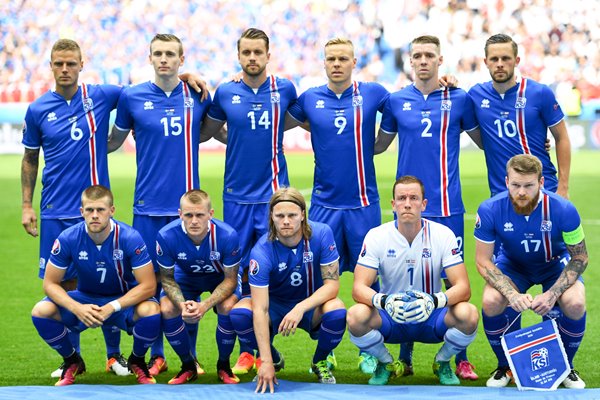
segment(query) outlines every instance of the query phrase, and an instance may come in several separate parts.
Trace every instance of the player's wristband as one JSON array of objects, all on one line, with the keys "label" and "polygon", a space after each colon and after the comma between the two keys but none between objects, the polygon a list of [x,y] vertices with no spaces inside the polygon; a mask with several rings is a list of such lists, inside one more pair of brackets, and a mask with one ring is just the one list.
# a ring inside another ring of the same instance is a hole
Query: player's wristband
[{"label": "player's wristband", "polygon": [[438,308],[442,308],[446,306],[448,300],[446,294],[443,292],[437,292],[432,295],[434,304],[436,309]]},{"label": "player's wristband", "polygon": [[114,300],[108,303],[109,304],[113,307],[115,312],[117,312],[121,310],[121,305],[118,300]]},{"label": "player's wristband", "polygon": [[385,309],[385,303],[387,296],[386,294],[380,293],[376,293],[372,298],[372,302],[373,306],[377,308],[382,310]]}]

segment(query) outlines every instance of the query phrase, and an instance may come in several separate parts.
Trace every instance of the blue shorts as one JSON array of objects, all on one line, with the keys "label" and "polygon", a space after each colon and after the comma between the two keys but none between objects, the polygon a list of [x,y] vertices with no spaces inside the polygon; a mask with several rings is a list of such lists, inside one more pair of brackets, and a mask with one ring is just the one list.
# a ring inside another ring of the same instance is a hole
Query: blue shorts
[{"label": "blue shorts", "polygon": [[394,321],[391,318],[384,310],[378,310],[382,320],[382,325],[379,329],[384,338],[384,342],[393,344],[410,342],[429,343],[438,343],[443,342],[445,334],[448,328],[443,320],[449,308],[443,308],[434,310],[428,320],[424,322],[416,324],[401,324]]},{"label": "blue shorts", "polygon": [[148,253],[152,261],[155,274],[160,271],[156,256],[156,238],[159,230],[169,223],[179,218],[179,215],[169,216],[155,216],[134,214],[132,227],[139,232],[147,248]]},{"label": "blue shorts", "polygon": [[[543,270],[536,271],[536,274],[528,273],[524,273],[526,270],[513,263],[502,253],[495,260],[497,267],[507,276],[513,281],[521,293],[524,293],[534,285],[542,285],[542,290],[547,291],[556,281],[562,272],[565,266],[570,259],[570,255],[566,251],[555,262],[547,264]],[[584,282],[581,275],[578,280]]]},{"label": "blue shorts", "polygon": [[362,248],[364,238],[369,230],[381,224],[381,211],[379,201],[366,207],[351,209],[336,209],[315,205],[311,205],[309,213],[310,220],[320,222],[329,225],[333,232],[338,252],[340,256],[340,274],[346,271],[353,272],[355,268],[358,257]]},{"label": "blue shorts", "polygon": [[[175,281],[179,286],[185,299],[190,300],[199,301],[202,293],[207,292],[212,293],[215,289],[223,280],[223,279],[220,275],[204,276],[175,275]],[[241,276],[238,274],[237,286],[233,294],[235,294],[239,301],[241,297]],[[166,296],[165,291],[161,289],[160,298]]]},{"label": "blue shorts", "polygon": [[[269,210],[269,203],[239,203],[232,201],[223,201],[223,220],[237,231],[239,237],[241,254],[240,269],[245,270],[248,268],[250,251],[259,238],[268,232]],[[249,294],[249,286],[247,292]]]},{"label": "blue shorts", "polygon": [[[81,216],[76,218],[60,219],[42,219],[40,229],[40,244],[39,253],[40,257],[39,262],[39,278],[43,279],[45,274],[45,268],[50,256],[51,250],[54,242],[59,235],[66,229],[84,220]],[[63,281],[65,281],[77,278],[77,274],[74,265],[70,264],[67,269],[64,276]]]},{"label": "blue shorts", "polygon": [[[271,323],[271,338],[275,336],[278,332],[279,325],[287,313],[293,309],[297,302],[289,302],[285,303],[279,302],[275,302],[271,300],[269,306],[269,315]],[[304,313],[303,317],[298,326],[298,328],[302,329],[308,333],[312,339],[318,338],[318,327],[314,331],[312,328],[312,321],[314,313],[314,308]]]},{"label": "blue shorts", "polygon": [[[135,306],[123,308],[119,311],[112,314],[108,319],[104,321],[104,325],[111,326],[116,326],[122,330],[126,331],[131,336],[134,324],[134,316]],[[100,296],[87,294],[76,290],[68,292],[69,296],[81,304],[94,304],[99,306],[103,306],[111,301],[122,297],[121,295],[111,296]],[[65,308],[58,306],[62,322],[72,331],[82,332],[88,327],[82,322],[71,312]],[[156,298],[153,297],[147,300],[157,302]],[[51,298],[45,297],[44,300],[52,302]]]}]

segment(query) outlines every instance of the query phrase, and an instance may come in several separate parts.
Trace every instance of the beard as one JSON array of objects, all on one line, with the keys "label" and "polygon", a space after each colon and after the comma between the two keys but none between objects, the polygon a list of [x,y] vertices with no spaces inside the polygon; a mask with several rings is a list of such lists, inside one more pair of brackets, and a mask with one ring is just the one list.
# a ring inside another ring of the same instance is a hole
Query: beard
[{"label": "beard", "polygon": [[496,83],[504,83],[510,81],[514,76],[514,69],[512,73],[506,73],[506,77],[502,79],[495,78],[495,76],[496,75],[492,74],[492,80]]},{"label": "beard", "polygon": [[530,200],[526,205],[520,206],[515,199],[510,193],[509,196],[514,209],[517,214],[527,216],[531,214],[536,207],[539,201],[540,192],[538,191],[535,197]]}]

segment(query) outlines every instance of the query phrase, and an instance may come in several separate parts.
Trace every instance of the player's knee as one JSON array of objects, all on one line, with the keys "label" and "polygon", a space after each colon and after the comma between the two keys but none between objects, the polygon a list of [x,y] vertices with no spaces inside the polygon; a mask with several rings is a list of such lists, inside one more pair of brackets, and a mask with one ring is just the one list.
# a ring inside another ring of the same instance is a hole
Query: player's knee
[{"label": "player's knee", "polygon": [[216,305],[217,310],[218,314],[224,315],[228,315],[230,311],[231,311],[238,301],[237,296],[233,295],[232,295],[226,299],[222,302]]},{"label": "player's knee", "polygon": [[371,308],[364,304],[356,304],[348,309],[346,318],[348,329],[351,333],[356,334],[368,325],[369,318],[371,314]]},{"label": "player's knee", "polygon": [[337,298],[335,298],[328,301],[323,304],[323,313],[325,313],[339,309],[343,309],[346,307],[345,306],[341,299]]},{"label": "player's knee", "polygon": [[460,330],[470,334],[476,330],[479,320],[479,313],[477,309],[473,304],[466,302],[462,302],[457,304],[453,308],[453,312],[457,321],[457,326]]},{"label": "player's knee", "polygon": [[56,305],[49,301],[39,301],[33,308],[31,312],[32,317],[43,318],[53,318],[58,313],[58,309]]},{"label": "player's knee", "polygon": [[482,310],[485,314],[489,316],[493,316],[498,315],[502,313],[506,307],[508,303],[505,297],[501,293],[494,289],[488,286],[486,286],[483,293],[482,304]]},{"label": "player's knee", "polygon": [[250,296],[249,297],[243,298],[236,303],[235,304],[232,308],[232,310],[235,309],[245,309],[252,310],[252,305]]},{"label": "player's knee", "polygon": [[586,311],[586,307],[585,298],[582,296],[572,296],[566,298],[561,301],[560,307],[564,315],[571,319],[576,320],[581,319]]},{"label": "player's knee", "polygon": [[174,318],[181,314],[181,310],[179,310],[166,296],[160,299],[160,312],[162,317],[168,319]]},{"label": "player's knee", "polygon": [[141,318],[143,317],[147,317],[158,314],[161,312],[159,305],[155,302],[151,301],[143,301],[142,303],[138,304],[135,308],[135,312],[137,316]]}]

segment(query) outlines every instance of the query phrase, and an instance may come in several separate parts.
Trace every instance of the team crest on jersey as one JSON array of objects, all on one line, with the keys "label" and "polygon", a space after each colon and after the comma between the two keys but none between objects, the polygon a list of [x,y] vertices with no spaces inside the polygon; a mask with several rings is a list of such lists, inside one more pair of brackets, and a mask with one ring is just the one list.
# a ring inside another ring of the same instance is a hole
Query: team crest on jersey
[{"label": "team crest on jersey", "polygon": [[249,263],[249,274],[254,276],[258,274],[259,270],[259,266],[258,262],[255,259],[251,259]]},{"label": "team crest on jersey", "polygon": [[220,260],[221,256],[220,257],[220,252],[216,251],[211,251],[209,255],[209,259],[212,261],[216,261]]},{"label": "team crest on jersey", "polygon": [[184,108],[193,108],[194,106],[194,99],[190,97],[185,97],[184,100]]},{"label": "team crest on jersey", "polygon": [[303,252],[303,263],[306,263],[313,262],[313,252],[311,251],[305,251],[307,252]]},{"label": "team crest on jersey", "polygon": [[163,254],[162,248],[161,247],[159,243],[157,241],[156,244],[156,253],[158,256],[162,256]]},{"label": "team crest on jersey", "polygon": [[123,250],[119,249],[114,249],[113,252],[113,260],[118,261],[123,260],[123,256],[124,256]]},{"label": "team crest on jersey", "polygon": [[542,220],[541,227],[540,231],[541,230],[543,232],[550,232],[552,229],[552,221],[548,220]]},{"label": "team crest on jersey", "polygon": [[84,111],[85,112],[89,112],[93,110],[94,106],[92,98],[87,97],[85,98],[84,98],[82,103]]},{"label": "team crest on jersey", "polygon": [[47,121],[50,122],[57,120],[57,117],[55,112],[50,112],[47,117]]},{"label": "team crest on jersey", "polygon": [[443,111],[450,111],[452,106],[452,101],[450,100],[443,100],[441,101],[440,110]]},{"label": "team crest on jersey", "polygon": [[51,251],[52,256],[53,255],[57,255],[60,253],[61,249],[61,245],[59,240],[57,239],[56,239],[53,244]]},{"label": "team crest on jersey", "polygon": [[422,255],[423,258],[431,258],[431,249],[429,248],[423,248]]},{"label": "team crest on jersey", "polygon": [[24,136],[27,130],[27,125],[25,121],[23,122],[22,135]]},{"label": "team crest on jersey", "polygon": [[334,251],[336,249],[336,245],[337,244],[333,243],[329,245],[329,251]]},{"label": "team crest on jersey", "polygon": [[271,103],[280,103],[280,94],[277,92],[272,92],[270,98]]},{"label": "team crest on jersey", "polygon": [[520,109],[525,108],[526,104],[526,98],[524,97],[517,97],[515,105],[515,108]]},{"label": "team crest on jersey", "polygon": [[42,257],[41,257],[39,261],[39,268],[41,269],[45,269],[46,263],[46,259]]},{"label": "team crest on jersey", "polygon": [[475,227],[475,229],[477,229],[481,228],[481,220],[478,214],[476,214]]},{"label": "team crest on jersey", "polygon": [[324,100],[320,100],[322,99],[318,100],[317,99],[315,106],[316,109],[323,109],[325,108],[325,104]]},{"label": "team crest on jersey", "polygon": [[363,105],[363,97],[360,95],[356,95],[352,97],[352,106],[355,107],[359,107]]}]

